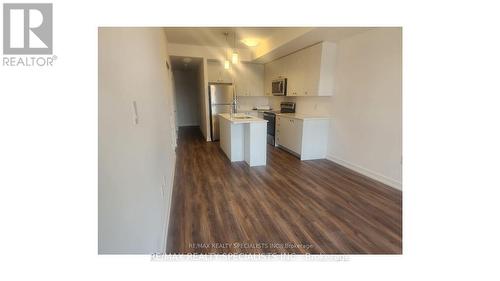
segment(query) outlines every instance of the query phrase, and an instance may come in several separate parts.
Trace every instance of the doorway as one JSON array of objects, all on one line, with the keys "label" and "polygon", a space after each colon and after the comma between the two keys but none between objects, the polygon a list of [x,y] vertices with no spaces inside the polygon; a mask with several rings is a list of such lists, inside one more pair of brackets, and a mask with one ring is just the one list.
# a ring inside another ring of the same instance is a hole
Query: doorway
[{"label": "doorway", "polygon": [[200,127],[202,123],[202,100],[204,92],[203,67],[203,58],[190,57],[170,56],[171,60],[175,90],[174,91],[175,102],[176,126],[179,127]]}]

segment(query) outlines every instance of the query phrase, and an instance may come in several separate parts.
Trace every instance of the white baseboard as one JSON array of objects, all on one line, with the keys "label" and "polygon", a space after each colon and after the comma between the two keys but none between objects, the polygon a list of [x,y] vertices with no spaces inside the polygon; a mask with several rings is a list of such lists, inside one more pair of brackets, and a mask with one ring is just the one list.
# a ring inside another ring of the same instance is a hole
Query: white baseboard
[{"label": "white baseboard", "polygon": [[385,176],[360,166],[341,159],[335,157],[330,155],[327,155],[326,159],[327,159],[340,165],[355,171],[368,177],[383,183],[393,188],[400,190],[402,190],[402,184],[401,182],[391,178]]}]

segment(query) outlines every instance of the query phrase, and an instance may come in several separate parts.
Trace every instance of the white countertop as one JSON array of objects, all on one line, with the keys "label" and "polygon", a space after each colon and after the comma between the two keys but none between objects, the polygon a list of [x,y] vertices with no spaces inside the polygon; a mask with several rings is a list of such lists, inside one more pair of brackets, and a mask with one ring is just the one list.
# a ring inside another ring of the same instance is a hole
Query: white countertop
[{"label": "white countertop", "polygon": [[331,117],[324,115],[303,114],[291,113],[278,113],[275,115],[286,117],[303,120],[322,119],[328,119]]},{"label": "white countertop", "polygon": [[[264,122],[264,123],[269,121],[263,119],[252,116],[246,114],[238,113],[233,114],[233,117],[231,117],[231,114],[227,113],[223,113],[218,115],[223,118],[228,120],[233,123],[247,123]],[[249,118],[247,118],[242,119],[236,118],[239,116],[244,116]]]}]

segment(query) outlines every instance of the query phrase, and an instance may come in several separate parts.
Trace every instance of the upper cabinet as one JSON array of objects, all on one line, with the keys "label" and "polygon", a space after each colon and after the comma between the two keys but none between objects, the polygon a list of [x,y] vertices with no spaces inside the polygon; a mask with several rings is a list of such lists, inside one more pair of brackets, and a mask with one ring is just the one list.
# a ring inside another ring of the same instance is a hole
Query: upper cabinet
[{"label": "upper cabinet", "polygon": [[276,79],[278,77],[276,76],[275,75],[275,61],[265,64],[264,69],[264,74],[265,72],[264,79],[265,95],[268,96],[272,96],[272,80]]},{"label": "upper cabinet", "polygon": [[[307,60],[304,56],[305,52],[299,51],[288,56],[284,58],[286,62],[287,72],[286,70],[287,86],[287,96],[296,96],[300,93],[305,92],[305,79],[302,79],[305,77],[306,71],[297,71],[300,69],[305,67]],[[304,75],[301,74],[304,73]]]},{"label": "upper cabinet", "polygon": [[224,65],[222,63],[215,61],[208,61],[207,64],[207,71],[208,81],[212,83],[232,83],[233,81],[230,71],[224,69]]},{"label": "upper cabinet", "polygon": [[234,79],[236,95],[240,96],[264,96],[264,64],[244,63],[240,63],[233,66]]},{"label": "upper cabinet", "polygon": [[333,96],[334,87],[335,43],[323,42],[303,49],[291,54],[263,65],[252,63],[239,63],[235,65],[231,65],[231,69],[225,70],[222,63],[215,61],[211,61],[207,62],[208,78],[209,82],[222,83],[234,83],[237,96],[272,96],[271,86],[274,79],[287,78],[287,96]]},{"label": "upper cabinet", "polygon": [[215,61],[208,61],[207,63],[208,81],[212,83],[233,83],[235,91],[238,96],[265,96],[264,87],[264,64],[246,63],[241,62],[235,65],[231,65],[229,70],[224,69],[224,67],[222,63]]},{"label": "upper cabinet", "polygon": [[269,63],[265,65],[265,90],[266,94],[271,95],[271,81],[282,77],[287,78],[287,96],[329,96],[333,95],[334,89],[334,74],[335,52],[335,44],[328,42],[322,42],[291,54]]}]

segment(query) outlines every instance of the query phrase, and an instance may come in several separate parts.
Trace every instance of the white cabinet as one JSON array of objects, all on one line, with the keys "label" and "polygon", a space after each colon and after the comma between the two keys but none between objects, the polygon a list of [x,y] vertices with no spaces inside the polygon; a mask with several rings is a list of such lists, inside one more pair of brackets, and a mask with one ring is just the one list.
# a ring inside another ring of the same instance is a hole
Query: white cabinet
[{"label": "white cabinet", "polygon": [[[318,86],[320,78],[320,70],[322,62],[321,60],[322,44],[318,44],[308,48],[304,50],[302,55],[307,59],[304,60],[302,80],[301,81],[303,85],[301,89],[297,94],[301,96],[316,95],[321,95],[318,91]],[[333,74],[329,79],[333,80]]]},{"label": "white cabinet", "polygon": [[288,56],[286,59],[288,61],[286,65],[288,69],[287,74],[287,96],[296,96],[303,92],[304,86],[304,78],[303,71],[298,71],[303,68],[306,61],[304,58],[304,53],[299,51]]},{"label": "white cabinet", "polygon": [[235,91],[238,96],[264,96],[264,64],[242,63],[238,64],[233,66],[234,75]]},{"label": "white cabinet", "polygon": [[272,81],[278,79],[287,77],[287,69],[288,69],[286,65],[287,62],[282,60],[283,59],[280,59],[273,61],[266,64],[265,67],[264,79],[265,85],[265,95],[268,96],[272,96]]},{"label": "white cabinet", "polygon": [[248,96],[249,94],[248,90],[247,89],[247,79],[245,79],[246,73],[246,68],[242,67],[242,64],[240,64],[236,66],[233,66],[234,76],[234,86],[235,92],[237,96]]},{"label": "white cabinet", "polygon": [[285,71],[287,61],[282,59],[277,59],[279,60],[274,61],[274,78],[272,79],[287,78],[285,77],[286,69]]},{"label": "white cabinet", "polygon": [[276,128],[277,141],[279,145],[284,147],[294,152],[299,155],[301,154],[301,144],[302,120],[278,116],[277,115]]},{"label": "white cabinet", "polygon": [[263,96],[265,95],[264,90],[264,65],[262,64],[246,64],[250,67],[248,67],[249,73],[249,80],[250,84],[248,85],[249,93],[250,95],[255,96]]},{"label": "white cabinet", "polygon": [[271,62],[266,64],[265,65],[265,76],[264,80],[265,86],[265,95],[268,96],[272,96],[272,81],[278,77],[275,77],[275,72],[276,66],[275,62]]},{"label": "white cabinet", "polygon": [[231,70],[228,70],[224,69],[223,63],[221,63],[217,61],[208,61],[207,64],[207,71],[208,81],[214,83],[231,83],[233,82]]},{"label": "white cabinet", "polygon": [[278,146],[283,147],[299,156],[301,160],[322,159],[326,157],[327,150],[328,128],[329,121],[327,118],[319,119],[320,118],[302,119],[280,115],[278,115],[276,119],[276,143]]},{"label": "white cabinet", "polygon": [[270,93],[271,85],[271,81],[281,76],[287,78],[287,96],[329,96],[333,94],[334,88],[334,74],[335,52],[335,44],[328,42],[322,42],[276,60],[265,65],[265,83],[266,93]]},{"label": "white cabinet", "polygon": [[239,96],[265,96],[264,85],[264,64],[246,63],[241,63],[231,66],[232,69],[226,70],[221,62],[214,61],[207,62],[208,81],[214,83],[234,83],[236,94]]}]

